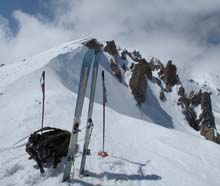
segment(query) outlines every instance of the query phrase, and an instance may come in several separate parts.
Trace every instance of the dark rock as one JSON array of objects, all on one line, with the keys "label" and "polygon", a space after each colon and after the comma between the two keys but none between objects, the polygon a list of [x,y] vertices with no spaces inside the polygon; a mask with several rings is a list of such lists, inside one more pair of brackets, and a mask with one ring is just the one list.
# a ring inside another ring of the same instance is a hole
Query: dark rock
[{"label": "dark rock", "polygon": [[168,61],[168,62],[164,70],[164,73],[163,78],[162,78],[166,86],[167,91],[170,92],[172,91],[172,87],[178,82],[177,73],[177,69],[175,65],[171,63],[173,62],[172,61]]},{"label": "dark rock", "polygon": [[190,98],[190,100],[194,97],[195,93],[192,89],[192,91],[190,91],[188,98],[189,100]]},{"label": "dark rock", "polygon": [[139,60],[140,65],[146,70],[145,74],[147,75],[147,78],[151,80],[152,78],[152,72],[150,64],[144,59],[140,59],[142,60]]},{"label": "dark rock", "polygon": [[185,92],[185,90],[183,86],[181,86],[178,91],[178,95],[180,96],[184,96]]},{"label": "dark rock", "polygon": [[110,64],[111,70],[112,70],[114,74],[117,78],[119,81],[120,82],[122,82],[122,74],[120,69],[116,63],[115,64],[111,58],[111,60]]},{"label": "dark rock", "polygon": [[162,83],[160,79],[156,78],[155,77],[156,82],[159,87],[162,87]]},{"label": "dark rock", "polygon": [[182,96],[178,99],[178,103],[181,105],[182,109],[187,109],[190,105],[190,101],[185,94],[184,96]]},{"label": "dark rock", "polygon": [[159,62],[161,61],[157,59],[152,57],[149,63],[153,72],[155,70],[160,70],[162,67],[163,66],[161,62]]},{"label": "dark rock", "polygon": [[110,55],[114,55],[118,54],[117,48],[114,40],[110,41],[106,41],[106,46],[104,47],[104,51],[109,53]]},{"label": "dark rock", "polygon": [[142,57],[139,51],[134,50],[132,54],[133,54],[134,58],[136,58],[139,62],[142,58]]},{"label": "dark rock", "polygon": [[195,112],[191,107],[187,107],[183,112],[187,121],[191,127],[198,131],[199,131],[200,127],[199,126],[196,117],[197,119],[197,116]]},{"label": "dark rock", "polygon": [[158,74],[161,79],[163,78],[165,68],[163,64],[161,64],[159,68],[159,70]]},{"label": "dark rock", "polygon": [[205,125],[202,125],[200,132],[200,134],[204,136],[206,139],[217,143],[220,144],[220,135],[216,130],[215,128],[209,127]]},{"label": "dark rock", "polygon": [[218,132],[217,135],[215,139],[215,142],[219,144],[220,144],[220,134]]},{"label": "dark rock", "polygon": [[159,97],[161,101],[165,102],[166,100],[166,99],[165,95],[163,91],[160,91]]},{"label": "dark rock", "polygon": [[201,135],[205,136],[205,138],[209,140],[216,141],[215,130],[216,130],[215,119],[212,110],[211,98],[210,93],[206,92],[203,92],[201,96],[201,101],[200,101],[202,112],[199,117],[201,121],[201,132],[200,130]]},{"label": "dark rock", "polygon": [[96,39],[92,39],[83,44],[86,46],[91,49],[95,49],[95,52],[96,54],[101,50],[102,46]]},{"label": "dark rock", "polygon": [[146,74],[148,79],[152,80],[152,71],[151,67],[147,62],[146,65]]},{"label": "dark rock", "polygon": [[124,50],[121,52],[121,57],[123,60],[127,60],[126,56],[127,52],[128,51]]},{"label": "dark rock", "polygon": [[196,94],[192,97],[191,102],[193,105],[197,107],[200,103],[201,101],[202,93],[200,89],[199,93]]},{"label": "dark rock", "polygon": [[127,70],[127,68],[125,64],[124,65],[123,63],[122,68],[124,71],[125,73]]},{"label": "dark rock", "polygon": [[133,63],[131,63],[130,68],[130,70],[133,70],[135,64]]},{"label": "dark rock", "polygon": [[141,104],[145,102],[146,97],[147,81],[146,75],[147,71],[147,64],[146,62],[142,60],[137,64],[134,65],[132,72],[133,72],[131,78],[129,82],[129,85],[131,89],[133,95],[137,103],[137,105],[141,106]]},{"label": "dark rock", "polygon": [[5,66],[5,64],[0,64],[0,68],[1,67]]},{"label": "dark rock", "polygon": [[211,99],[210,93],[206,92],[204,92],[201,97],[201,108],[202,110],[206,110],[208,112],[212,112],[212,108]]},{"label": "dark rock", "polygon": [[202,125],[201,127],[200,134],[204,136],[207,140],[215,141],[215,131],[214,130],[216,129],[212,128],[211,128],[205,125]]},{"label": "dark rock", "polygon": [[138,58],[134,58],[136,57],[131,53],[127,51],[126,50],[126,55],[128,55],[133,61],[138,62],[139,62],[139,59]]}]

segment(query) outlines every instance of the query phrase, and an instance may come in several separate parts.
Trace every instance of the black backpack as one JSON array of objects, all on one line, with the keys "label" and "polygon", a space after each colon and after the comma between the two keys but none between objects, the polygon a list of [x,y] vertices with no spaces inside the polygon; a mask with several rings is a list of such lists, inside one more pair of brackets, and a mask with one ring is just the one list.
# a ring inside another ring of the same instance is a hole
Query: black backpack
[{"label": "black backpack", "polygon": [[53,164],[53,168],[56,168],[58,163],[61,162],[61,158],[67,155],[69,142],[71,133],[68,131],[56,128],[46,127],[43,128],[39,130],[38,130],[31,134],[26,145],[26,152],[30,155],[29,159],[34,159],[37,163],[40,169],[40,173],[44,173],[44,171],[43,167],[49,167]]}]

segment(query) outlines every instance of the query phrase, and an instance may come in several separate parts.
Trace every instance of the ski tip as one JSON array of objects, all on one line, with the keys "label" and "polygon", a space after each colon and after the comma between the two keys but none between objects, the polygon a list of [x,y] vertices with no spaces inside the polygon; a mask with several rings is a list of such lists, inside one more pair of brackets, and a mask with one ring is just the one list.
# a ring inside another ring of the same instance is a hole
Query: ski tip
[{"label": "ski tip", "polygon": [[93,49],[89,49],[85,55],[85,58],[89,57],[93,57],[95,54],[95,50]]},{"label": "ski tip", "polygon": [[95,57],[95,60],[99,62],[101,58],[102,54],[103,55],[102,51],[101,51],[97,53]]}]

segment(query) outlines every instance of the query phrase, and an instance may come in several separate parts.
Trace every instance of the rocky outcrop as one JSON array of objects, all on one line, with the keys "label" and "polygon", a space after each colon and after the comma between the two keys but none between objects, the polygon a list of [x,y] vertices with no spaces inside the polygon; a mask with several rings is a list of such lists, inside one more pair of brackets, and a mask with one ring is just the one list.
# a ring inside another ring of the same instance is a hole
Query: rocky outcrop
[{"label": "rocky outcrop", "polygon": [[121,54],[122,59],[125,59],[127,55],[135,62],[140,62],[142,59],[140,52],[135,50],[136,51],[131,52],[133,53],[126,51],[128,50],[124,50]]},{"label": "rocky outcrop", "polygon": [[151,58],[150,62],[149,63],[151,67],[152,71],[157,70],[157,71],[163,68],[164,67],[160,60],[159,60],[155,58]]},{"label": "rocky outcrop", "polygon": [[152,70],[150,64],[148,63],[147,62],[145,59],[143,59],[146,65],[145,64],[146,68],[145,66],[146,70],[146,74],[148,79],[152,80]]},{"label": "rocky outcrop", "polygon": [[177,104],[180,105],[181,105],[181,107],[183,110],[188,108],[190,105],[190,101],[185,94],[184,95],[179,97]]},{"label": "rocky outcrop", "polygon": [[85,45],[85,46],[91,49],[95,49],[95,53],[97,54],[101,49],[103,47],[96,39],[92,39],[83,44]]},{"label": "rocky outcrop", "polygon": [[191,103],[196,107],[201,103],[202,91],[201,90],[191,98]]},{"label": "rocky outcrop", "polygon": [[143,58],[142,57],[139,51],[134,50],[132,53],[133,57],[138,61],[139,61]]},{"label": "rocky outcrop", "polygon": [[[188,96],[185,93],[185,89],[181,86],[179,89],[178,93],[179,97],[178,104],[181,105],[184,114],[187,121],[191,127],[198,131],[200,131],[200,134],[204,136],[207,139],[215,142],[220,144],[220,137],[216,130],[215,122],[214,117],[212,110],[211,98],[210,93],[206,92],[202,92],[201,89],[197,94],[193,91],[190,92]],[[194,108],[200,106],[201,106],[201,113],[198,117],[195,111],[194,112]]]},{"label": "rocky outcrop", "polygon": [[109,53],[109,54],[114,56],[114,55],[118,54],[117,48],[114,40],[110,41],[106,41],[106,44],[104,48],[104,51]]},{"label": "rocky outcrop", "polygon": [[123,50],[121,53],[121,57],[123,60],[127,60],[126,53],[127,55],[127,50]]},{"label": "rocky outcrop", "polygon": [[111,58],[110,62],[110,66],[112,71],[119,81],[120,82],[122,82],[122,74],[120,69],[118,65],[119,64],[114,63],[114,62]]},{"label": "rocky outcrop", "polygon": [[164,82],[165,86],[166,87],[162,89],[166,91],[166,92],[170,92],[172,91],[172,87],[178,83],[179,82],[179,78],[177,74],[177,69],[175,65],[173,64],[171,60],[169,61],[168,62],[166,66],[163,65],[160,60],[156,59],[157,58],[152,58],[149,63],[150,66],[152,71],[158,71],[159,78]]},{"label": "rocky outcrop", "polygon": [[124,65],[123,63],[122,68],[124,71],[125,72],[128,70],[125,64]]},{"label": "rocky outcrop", "polygon": [[165,95],[163,91],[160,91],[159,97],[162,102],[165,102],[166,100],[166,99]]},{"label": "rocky outcrop", "polygon": [[[162,102],[165,102],[167,98],[166,97],[175,85],[180,85],[181,82],[177,73],[177,68],[175,64],[174,65],[170,59],[165,66],[159,59],[152,58],[149,63],[142,57],[139,51],[128,52],[125,48],[120,54],[121,59],[117,58],[119,62],[115,61],[115,57],[110,60],[110,66],[113,73],[121,83],[126,72],[127,71],[132,71],[131,77],[129,81],[129,86],[134,97],[137,103],[140,107],[146,100],[148,84],[148,80],[152,80],[152,83],[156,84],[160,87],[159,98]],[[181,108],[186,120],[191,127],[197,131],[207,139],[216,142],[220,144],[220,134],[217,133],[215,126],[215,121],[214,116],[212,111],[211,98],[210,93],[206,92],[198,91],[200,92],[191,91],[188,95],[182,84],[178,91],[178,99],[177,104],[181,106]],[[107,41],[103,51],[107,52],[113,56],[118,54],[115,42],[113,41]],[[98,49],[103,46],[97,45],[96,41],[91,41],[86,45],[93,48]],[[153,72],[159,75],[153,78]],[[130,62],[130,58],[133,62],[130,63],[130,66],[125,66]],[[220,95],[220,91],[218,88],[217,91]],[[190,80],[191,84],[195,81]],[[201,111],[200,114],[196,111]],[[198,107],[202,107],[197,109],[194,109]],[[125,61],[129,59],[130,57],[129,61]]]},{"label": "rocky outcrop", "polygon": [[193,107],[186,107],[183,111],[184,114],[187,121],[191,127],[198,131],[200,130],[199,123],[197,119],[197,116],[194,110],[193,111]]},{"label": "rocky outcrop", "polygon": [[178,91],[178,95],[182,97],[185,95],[185,90],[183,86],[181,86]]},{"label": "rocky outcrop", "polygon": [[131,71],[134,69],[135,64],[133,63],[131,63],[130,67],[129,67]]},{"label": "rocky outcrop", "polygon": [[207,140],[212,140],[210,141],[218,142],[214,139],[216,138],[215,135],[215,129],[210,127],[208,127],[204,125],[202,126],[201,127],[200,134],[204,136]]},{"label": "rocky outcrop", "polygon": [[132,72],[133,72],[131,78],[129,82],[129,85],[131,89],[131,91],[137,103],[137,105],[141,106],[141,104],[145,102],[146,97],[147,81],[147,72],[148,64],[143,60],[138,63],[134,65]]},{"label": "rocky outcrop", "polygon": [[176,66],[173,64],[172,63],[171,59],[170,62],[169,60],[165,68],[164,69],[160,69],[163,71],[159,73],[161,73],[161,78],[164,82],[166,86],[166,90],[169,92],[173,91],[172,90],[172,87],[177,84],[178,81],[177,70]]},{"label": "rocky outcrop", "polygon": [[160,79],[156,78],[155,77],[156,84],[160,87],[162,88],[162,83]]},{"label": "rocky outcrop", "polygon": [[216,128],[215,123],[214,114],[213,116],[211,101],[210,93],[206,92],[204,92],[201,97],[201,103],[200,101],[202,112],[201,116],[200,114],[201,126],[205,125],[204,126],[211,128]]}]

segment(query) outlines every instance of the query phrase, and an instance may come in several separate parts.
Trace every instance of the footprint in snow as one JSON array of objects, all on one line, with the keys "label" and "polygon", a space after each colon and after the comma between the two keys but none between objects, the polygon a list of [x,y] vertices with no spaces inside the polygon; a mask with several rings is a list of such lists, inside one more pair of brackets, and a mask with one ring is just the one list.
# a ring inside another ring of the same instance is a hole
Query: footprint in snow
[{"label": "footprint in snow", "polygon": [[24,170],[24,167],[23,166],[19,164],[16,164],[10,168],[6,170],[5,175],[5,177],[7,177],[11,176],[15,174],[20,170]]}]

